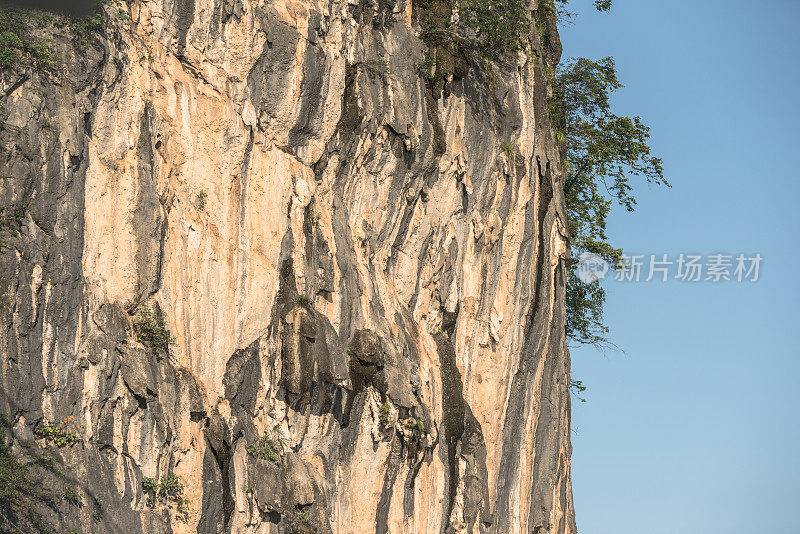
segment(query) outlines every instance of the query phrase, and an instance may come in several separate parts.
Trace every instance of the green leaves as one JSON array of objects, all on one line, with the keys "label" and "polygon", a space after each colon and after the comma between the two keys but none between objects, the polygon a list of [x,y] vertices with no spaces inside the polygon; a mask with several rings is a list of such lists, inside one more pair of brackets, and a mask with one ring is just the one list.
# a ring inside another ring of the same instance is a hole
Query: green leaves
[{"label": "green leaves", "polygon": [[52,68],[55,63],[55,57],[50,48],[44,41],[31,33],[29,21],[30,16],[26,13],[12,8],[0,7],[0,70],[10,69],[22,72],[29,67],[36,69],[45,69]]},{"label": "green leaves", "polygon": [[[5,236],[18,237],[21,228],[25,220],[26,214],[26,208],[19,204],[6,207],[0,205],[0,250],[7,246],[5,240]],[[1,42],[0,44],[0,56],[3,52]]]},{"label": "green leaves", "polygon": [[177,516],[185,522],[188,518],[190,501],[183,497],[184,486],[179,477],[173,473],[169,473],[158,482],[155,478],[143,477],[142,482],[142,488],[143,492],[147,497],[146,502],[148,506],[153,507],[160,502],[169,504],[173,502],[176,506]]},{"label": "green leaves", "polygon": [[265,434],[259,438],[256,442],[247,446],[246,450],[252,456],[264,460],[268,460],[280,466],[283,451],[286,446],[286,440],[280,434],[277,428],[273,431],[273,435]]},{"label": "green leaves", "polygon": [[166,324],[162,313],[158,309],[155,313],[148,309],[141,309],[133,319],[134,331],[139,342],[156,350],[160,349],[167,353],[169,349],[169,345],[175,343],[169,332],[166,328]]},{"label": "green leaves", "polygon": [[593,4],[597,10],[602,12],[606,12],[610,10],[612,6],[612,0],[595,0]]},{"label": "green leaves", "polygon": [[529,2],[522,0],[460,0],[457,4],[457,9],[467,26],[475,31],[480,42],[485,51],[496,53],[524,50],[530,40],[531,22],[528,6]]},{"label": "green leaves", "polygon": [[82,501],[79,495],[75,489],[70,486],[66,486],[63,497],[66,502],[74,506],[82,507]]},{"label": "green leaves", "polygon": [[[606,220],[614,202],[632,212],[637,202],[632,193],[631,176],[642,176],[646,182],[670,186],[664,176],[662,160],[652,155],[649,143],[649,128],[637,117],[616,116],[611,109],[611,94],[623,86],[618,79],[613,58],[608,57],[595,61],[584,58],[570,59],[555,72],[553,97],[547,106],[551,122],[557,130],[556,136],[561,145],[563,164],[566,173],[564,189],[573,256],[586,252],[598,254],[613,266],[619,264],[623,250],[611,245],[606,234]],[[603,321],[604,291],[597,282],[583,283],[575,272],[577,262],[573,258],[567,280],[567,334],[574,342],[602,345],[607,343],[608,328]],[[610,2],[594,3],[602,12],[610,8]]]},{"label": "green leaves", "polygon": [[390,422],[391,406],[389,400],[387,399],[380,405],[379,410],[379,422],[383,428],[387,428]]},{"label": "green leaves", "polygon": [[51,442],[60,448],[73,445],[79,442],[80,438],[76,433],[66,430],[75,418],[71,416],[58,423],[45,423],[37,429],[36,436]]}]

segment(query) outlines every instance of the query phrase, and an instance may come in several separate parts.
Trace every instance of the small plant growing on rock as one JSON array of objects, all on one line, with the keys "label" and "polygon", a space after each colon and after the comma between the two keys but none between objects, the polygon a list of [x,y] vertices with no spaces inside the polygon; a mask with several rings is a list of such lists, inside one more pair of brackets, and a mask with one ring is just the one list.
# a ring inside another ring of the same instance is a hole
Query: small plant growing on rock
[{"label": "small plant growing on rock", "polygon": [[142,488],[143,492],[147,495],[147,506],[155,506],[156,502],[157,502],[156,495],[158,491],[158,484],[155,478],[143,477],[142,482]]},{"label": "small plant growing on rock", "polygon": [[168,504],[172,503],[176,504],[176,510],[180,518],[184,521],[188,519],[189,505],[191,502],[183,497],[184,486],[177,475],[170,473],[160,480],[160,484],[155,478],[143,477],[142,482],[142,487],[143,491],[147,496],[147,505],[153,507],[160,502]]},{"label": "small plant growing on rock", "polygon": [[79,442],[80,438],[76,433],[66,430],[75,417],[71,416],[58,423],[46,423],[37,429],[36,433],[37,437],[42,438],[53,443],[60,448],[67,446],[71,446]]},{"label": "small plant growing on rock", "polygon": [[424,421],[411,417],[404,421],[404,425],[407,429],[417,431],[421,433],[425,433],[425,426]]},{"label": "small plant growing on rock", "polygon": [[40,492],[41,485],[34,473],[35,465],[23,458],[21,454],[14,451],[14,442],[13,423],[5,413],[0,413],[0,515],[7,526],[8,522],[26,518],[34,525],[42,520],[31,505],[30,497],[45,498],[53,498]]},{"label": "small plant growing on rock", "polygon": [[174,473],[170,473],[162,479],[159,485],[159,490],[158,495],[163,500],[170,500],[174,501],[176,498],[181,496],[183,492],[183,486],[178,477]]},{"label": "small plant growing on rock", "polygon": [[93,513],[92,517],[93,523],[97,524],[101,523],[103,519],[103,515],[101,511],[97,511]]},{"label": "small plant growing on rock", "polygon": [[286,440],[276,432],[275,437],[265,434],[255,443],[248,445],[246,451],[252,456],[264,460],[268,460],[280,466],[281,456],[286,445]]},{"label": "small plant growing on rock", "polygon": [[64,493],[64,498],[67,503],[80,507],[83,506],[79,494],[70,486],[66,486]]},{"label": "small plant growing on rock", "polygon": [[26,215],[26,211],[24,207],[20,205],[7,207],[0,207],[0,250],[6,246],[3,236],[4,233],[13,237],[18,237],[20,229],[25,220]]},{"label": "small plant growing on rock", "polygon": [[305,294],[299,294],[297,298],[297,304],[304,307],[309,306],[310,306],[311,302],[311,299]]},{"label": "small plant growing on rock", "polygon": [[188,520],[189,508],[190,501],[187,499],[182,497],[175,500],[176,506],[176,511],[180,519],[185,522]]},{"label": "small plant growing on rock", "polygon": [[375,60],[368,60],[365,65],[368,73],[373,76],[384,78],[390,74],[388,62],[383,58]]},{"label": "small plant growing on rock", "polygon": [[287,532],[293,534],[312,534],[318,531],[317,527],[308,515],[306,511],[299,510],[289,514],[288,513],[287,522]]},{"label": "small plant growing on rock", "polygon": [[148,309],[141,309],[133,319],[134,331],[139,342],[154,349],[160,349],[167,352],[170,344],[176,343],[166,328],[166,326],[163,316],[159,311],[155,313]]},{"label": "small plant growing on rock", "polygon": [[18,72],[24,72],[30,67],[38,71],[52,69],[55,64],[55,56],[50,48],[43,39],[35,37],[29,28],[26,11],[4,8],[0,12],[0,70],[10,70]]},{"label": "small plant growing on rock", "polygon": [[380,424],[385,428],[389,426],[389,422],[391,411],[391,405],[388,399],[380,405],[379,410],[378,416]]},{"label": "small plant growing on rock", "polygon": [[206,191],[207,190],[202,189],[198,194],[197,196],[198,208],[199,211],[204,211],[206,207],[207,199],[208,195]]},{"label": "small plant growing on rock", "polygon": [[509,142],[504,142],[501,146],[501,150],[507,155],[508,159],[512,159],[516,156],[517,149],[515,145]]},{"label": "small plant growing on rock", "polygon": [[404,421],[405,428],[414,431],[424,434],[426,430],[425,424],[422,420],[414,418],[415,417],[410,417]]}]

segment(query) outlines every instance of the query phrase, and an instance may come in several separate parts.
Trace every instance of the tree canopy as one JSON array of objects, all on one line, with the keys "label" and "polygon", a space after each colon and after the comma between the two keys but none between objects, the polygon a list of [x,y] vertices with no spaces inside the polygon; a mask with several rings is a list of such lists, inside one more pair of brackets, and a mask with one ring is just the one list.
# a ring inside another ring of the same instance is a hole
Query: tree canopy
[{"label": "tree canopy", "polygon": [[[670,186],[664,176],[662,160],[652,155],[649,143],[649,128],[637,117],[618,116],[611,110],[611,94],[623,86],[618,79],[613,58],[607,57],[597,61],[581,58],[568,60],[557,68],[554,78],[554,91],[549,108],[550,120],[557,130],[566,175],[564,190],[573,255],[567,279],[567,334],[574,342],[601,345],[608,343],[608,329],[603,320],[605,292],[598,282],[586,283],[579,279],[575,257],[582,252],[595,253],[615,267],[622,261],[622,250],[612,245],[606,233],[606,220],[615,201],[629,211],[633,211],[636,204],[632,191],[631,178],[639,176],[649,183]],[[597,9],[607,10],[611,2],[601,2]]]}]

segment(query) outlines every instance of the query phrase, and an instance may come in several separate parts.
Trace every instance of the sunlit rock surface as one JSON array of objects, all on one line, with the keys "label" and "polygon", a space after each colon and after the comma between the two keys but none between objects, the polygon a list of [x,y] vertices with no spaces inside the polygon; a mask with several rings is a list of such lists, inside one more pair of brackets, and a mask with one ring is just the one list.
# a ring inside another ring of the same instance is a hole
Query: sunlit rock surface
[{"label": "sunlit rock surface", "polygon": [[[60,56],[56,73],[3,73],[0,204],[25,207],[18,237],[4,229],[0,266],[0,410],[10,415],[18,442],[53,458],[61,475],[46,472],[42,483],[59,497],[39,513],[59,529],[86,532],[575,533],[570,474],[569,358],[564,335],[564,264],[568,251],[558,151],[547,121],[548,84],[544,60],[556,61],[561,50],[556,37],[534,43],[535,54],[489,68],[476,57],[468,70],[446,78],[443,91],[430,90],[419,70],[426,52],[412,0],[348,1],[152,0],[122,5],[130,17],[113,15],[105,38],[92,36],[84,52],[75,47],[67,30],[52,24],[42,29]],[[166,352],[138,342],[132,320],[145,308],[162,317],[174,341]],[[169,499],[148,504],[142,478],[162,479],[177,474],[189,503],[183,514]],[[60,449],[37,435],[38,427],[68,419],[80,442]],[[62,503],[65,482],[80,493],[83,507]],[[272,459],[259,444],[262,435],[272,444]]]}]

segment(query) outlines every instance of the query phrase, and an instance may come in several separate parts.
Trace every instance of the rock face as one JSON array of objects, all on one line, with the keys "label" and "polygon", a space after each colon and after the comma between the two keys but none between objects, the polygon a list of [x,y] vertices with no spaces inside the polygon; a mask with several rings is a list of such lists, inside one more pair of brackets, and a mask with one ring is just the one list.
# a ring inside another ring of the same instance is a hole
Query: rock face
[{"label": "rock face", "polygon": [[[0,408],[11,420],[15,446],[53,459],[40,475],[42,487],[55,493],[37,512],[59,532],[77,528],[82,532],[575,533],[570,474],[569,356],[564,335],[564,270],[568,247],[557,146],[547,121],[548,78],[544,62],[556,62],[561,49],[553,26],[533,44],[534,52],[491,66],[476,57],[436,86],[420,73],[426,50],[413,0],[137,0],[129,6],[104,8],[112,16],[104,35],[90,35],[82,50],[66,28],[47,23],[37,31],[49,38],[61,64],[53,71],[3,72],[0,205],[5,211],[0,258]],[[147,343],[141,320],[148,310],[152,328],[161,318],[173,342]],[[43,428],[62,421],[77,443],[59,447]],[[181,495],[146,491],[151,478],[159,489],[176,474]],[[77,492],[79,502],[62,498],[66,484]]]}]

